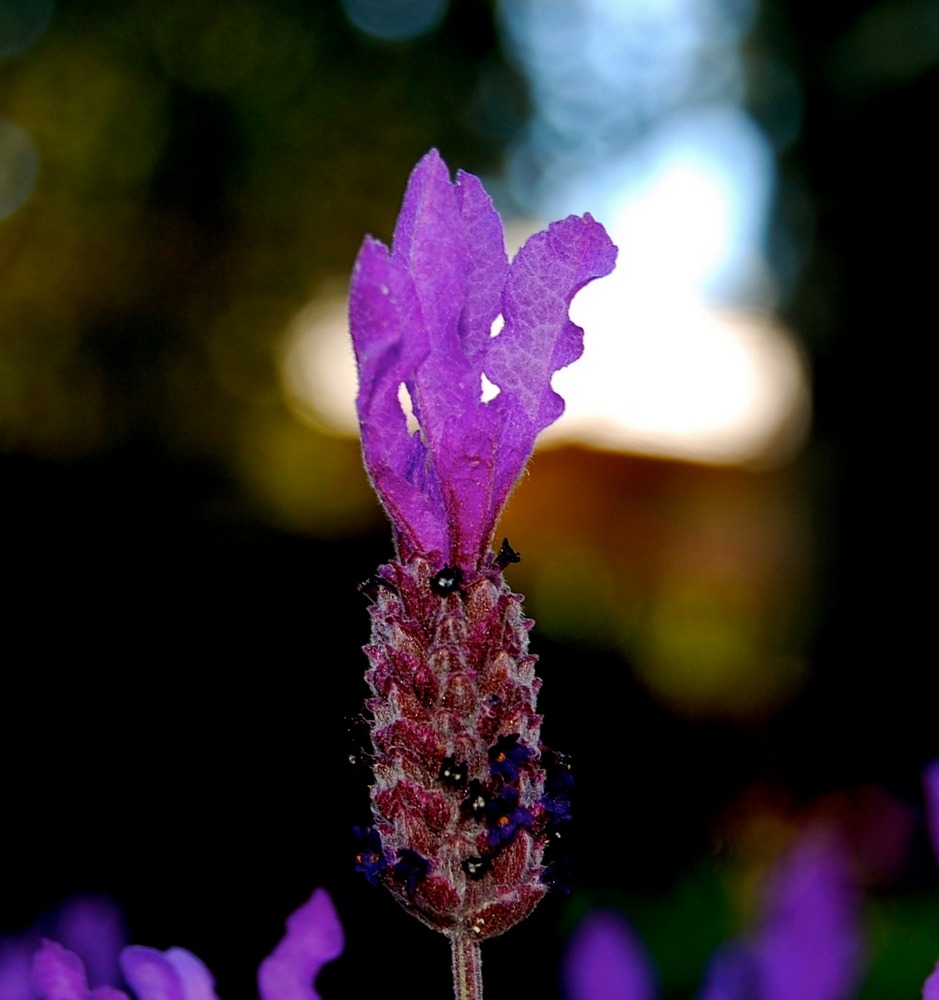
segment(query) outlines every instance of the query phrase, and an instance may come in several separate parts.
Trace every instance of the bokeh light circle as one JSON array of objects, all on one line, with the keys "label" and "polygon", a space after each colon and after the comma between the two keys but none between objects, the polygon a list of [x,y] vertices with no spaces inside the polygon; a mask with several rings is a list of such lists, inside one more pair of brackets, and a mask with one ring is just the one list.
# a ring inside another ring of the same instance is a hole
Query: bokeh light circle
[{"label": "bokeh light circle", "polygon": [[25,203],[34,189],[39,167],[39,156],[32,139],[26,131],[11,121],[0,119],[0,220],[6,219]]},{"label": "bokeh light circle", "polygon": [[374,37],[389,41],[407,41],[433,30],[442,22],[448,7],[448,0],[342,0],[342,7],[349,21],[361,31]]}]

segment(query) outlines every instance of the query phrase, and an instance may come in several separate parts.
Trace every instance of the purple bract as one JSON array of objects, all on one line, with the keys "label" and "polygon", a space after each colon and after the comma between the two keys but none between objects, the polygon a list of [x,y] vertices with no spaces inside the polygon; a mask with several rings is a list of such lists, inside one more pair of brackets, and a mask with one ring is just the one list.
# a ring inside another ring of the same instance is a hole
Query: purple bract
[{"label": "purple bract", "polygon": [[[358,407],[365,464],[377,492],[394,525],[399,559],[418,554],[430,556],[435,569],[446,564],[473,572],[488,548],[498,517],[533,448],[536,435],[560,416],[565,404],[550,386],[552,374],[576,360],[583,350],[583,332],[567,316],[571,300],[580,287],[612,271],[617,252],[602,226],[589,216],[570,217],[531,237],[509,264],[501,220],[477,177],[460,171],[454,184],[440,155],[432,149],[412,171],[390,250],[370,236],[364,241],[351,278],[350,322],[359,375]],[[420,432],[410,433],[401,401],[402,385],[409,396]],[[486,403],[482,401],[483,375],[500,391]],[[500,315],[505,325],[495,337],[492,326]]]}]

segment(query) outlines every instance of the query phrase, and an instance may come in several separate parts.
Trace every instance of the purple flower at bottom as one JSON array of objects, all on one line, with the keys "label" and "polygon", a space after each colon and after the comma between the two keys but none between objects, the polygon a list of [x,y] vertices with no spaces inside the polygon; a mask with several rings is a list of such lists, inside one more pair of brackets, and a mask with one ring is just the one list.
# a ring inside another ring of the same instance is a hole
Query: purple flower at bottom
[{"label": "purple flower at bottom", "polygon": [[[717,953],[710,965],[698,1000],[846,1000],[855,993],[861,968],[862,944],[859,907],[844,856],[834,839],[814,830],[802,838],[771,874],[766,886],[762,919],[752,939],[736,942]],[[652,973],[625,922],[615,915],[603,913],[589,916],[574,935],[564,966],[569,1000],[652,1000]]]},{"label": "purple flower at bottom", "polygon": [[771,874],[766,893],[762,925],[752,945],[757,974],[759,1000],[845,1000],[853,995],[859,983],[863,954],[859,902],[848,862],[837,840],[820,830],[804,836]]},{"label": "purple flower at bottom", "polygon": [[938,961],[935,969],[925,982],[922,996],[922,1000],[939,1000],[939,962]]},{"label": "purple flower at bottom", "polygon": [[[344,944],[342,928],[330,898],[324,890],[318,888],[309,900],[288,918],[285,936],[258,970],[258,987],[261,1000],[320,1000],[313,984],[322,966],[342,953]],[[120,967],[137,1000],[218,1000],[210,971],[198,958],[184,949],[172,948],[164,952],[142,946],[129,946],[120,951]],[[32,958],[30,993],[15,994],[4,989],[0,996],[4,1000],[96,1000],[129,1000],[127,993],[110,985],[89,986],[85,963],[79,955],[55,941],[46,939]],[[19,964],[13,965],[5,951],[0,956],[0,985],[14,981],[9,974],[18,972]]]},{"label": "purple flower at bottom", "polygon": [[320,1000],[313,984],[322,966],[338,957],[344,949],[343,929],[331,899],[325,890],[317,889],[308,901],[286,920],[286,934],[269,957],[262,962],[258,974],[258,988],[262,1000]]},{"label": "purple flower at bottom", "polygon": [[641,947],[627,922],[615,912],[594,911],[581,923],[570,943],[565,955],[562,973],[567,1000],[655,1000],[655,978]]},{"label": "purple flower at bottom", "polygon": [[32,929],[19,936],[0,938],[0,1000],[37,1000],[32,983],[33,957],[45,938],[53,939],[79,956],[91,980],[98,985],[116,985],[120,980],[119,954],[127,942],[122,914],[116,904],[108,898],[99,896],[84,896],[68,900],[40,918]]}]

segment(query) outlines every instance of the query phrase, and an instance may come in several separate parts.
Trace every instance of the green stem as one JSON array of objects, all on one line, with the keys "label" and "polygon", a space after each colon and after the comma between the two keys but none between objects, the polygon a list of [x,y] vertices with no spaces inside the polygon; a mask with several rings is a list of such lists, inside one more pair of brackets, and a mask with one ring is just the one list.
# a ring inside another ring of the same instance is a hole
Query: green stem
[{"label": "green stem", "polygon": [[452,952],[452,966],[455,1000],[483,1000],[483,987],[480,944],[478,940],[457,933],[450,936]]}]

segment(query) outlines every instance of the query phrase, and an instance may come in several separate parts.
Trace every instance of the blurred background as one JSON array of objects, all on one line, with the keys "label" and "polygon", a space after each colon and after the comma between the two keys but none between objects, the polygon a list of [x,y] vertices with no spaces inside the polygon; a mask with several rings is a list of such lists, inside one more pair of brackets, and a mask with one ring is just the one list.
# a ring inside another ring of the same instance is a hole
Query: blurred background
[{"label": "blurred background", "polygon": [[95,890],[118,900],[135,942],[189,947],[212,967],[225,1000],[253,996],[255,967],[280,936],[283,918],[319,884],[332,892],[347,930],[347,953],[320,977],[324,997],[373,996],[390,977],[407,976],[413,998],[448,995],[448,948],[352,871],[351,826],[368,821],[367,777],[350,766],[365,687],[366,602],[355,586],[392,555],[390,532],[362,470],[352,409],[355,385],[344,315],[348,274],[364,233],[389,241],[409,170],[429,147],[483,179],[505,218],[511,247],[552,219],[589,210],[620,245],[619,269],[578,296],[572,315],[587,328],[586,357],[554,381],[570,405],[535,457],[499,528],[524,559],[507,574],[536,622],[546,742],[574,757],[576,822],[565,840],[572,893],[552,897],[526,924],[486,947],[487,997],[558,996],[554,957],[586,908],[610,905],[627,915],[657,965],[663,999],[692,996],[712,948],[749,926],[758,876],[801,827],[823,821],[845,835],[865,901],[866,999],[913,996],[939,953],[939,877],[924,830],[919,774],[936,750],[936,702],[928,698],[927,528],[932,519],[919,432],[931,389],[919,345],[934,331],[939,1],[899,0],[803,5],[787,0],[233,0],[223,3],[0,0],[0,557],[3,617],[0,932],[21,932],[58,899]]}]

